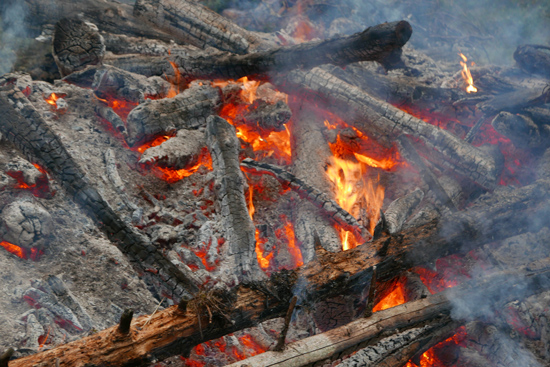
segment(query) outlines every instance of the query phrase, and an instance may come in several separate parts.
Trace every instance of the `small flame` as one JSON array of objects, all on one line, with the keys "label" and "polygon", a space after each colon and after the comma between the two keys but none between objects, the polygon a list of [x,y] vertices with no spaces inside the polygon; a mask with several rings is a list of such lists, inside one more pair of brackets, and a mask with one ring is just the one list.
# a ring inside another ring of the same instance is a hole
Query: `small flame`
[{"label": "small flame", "polygon": [[66,97],[66,94],[61,94],[51,93],[45,100],[46,102],[57,109],[57,101],[58,99]]},{"label": "small flame", "polygon": [[[280,217],[281,220],[284,224],[283,228],[281,228],[275,231],[275,234],[278,239],[286,238],[286,241],[288,245],[288,250],[292,258],[293,262],[293,268],[299,267],[304,264],[303,259],[302,253],[299,247],[297,246],[295,236],[293,224],[288,219],[283,213]],[[291,270],[290,268],[286,270]]]},{"label": "small flame", "polygon": [[461,73],[464,80],[468,85],[466,89],[467,93],[475,93],[479,90],[474,86],[473,78],[467,65],[468,58],[463,54],[461,53],[458,55],[460,55],[463,61],[460,61],[460,63],[463,69],[462,69]]},{"label": "small flame", "polygon": [[166,167],[162,167],[158,166],[153,167],[152,171],[156,176],[165,181],[169,183],[174,183],[184,178],[192,175],[198,171],[202,166],[206,167],[208,170],[212,170],[212,161],[211,156],[206,148],[204,148],[201,153],[196,164],[191,167],[180,169],[175,169]]},{"label": "small flame", "polygon": [[178,67],[173,61],[169,61],[169,62],[173,69],[175,77],[174,76],[173,80],[169,80],[171,84],[171,85],[170,89],[165,97],[168,98],[172,98],[179,94],[180,92],[181,75],[180,71]]},{"label": "small flame", "polygon": [[464,346],[464,343],[467,336],[466,331],[464,325],[458,329],[456,334],[449,338],[437,344],[433,347],[424,352],[420,358],[419,365],[417,365],[410,361],[403,367],[447,367],[449,364],[441,360],[438,356],[438,351],[444,348]]},{"label": "small flame", "polygon": [[[267,238],[262,238],[259,231],[256,227],[255,232],[255,237],[256,241],[255,250],[257,256],[258,264],[260,265],[261,269],[265,271],[269,269],[270,263],[274,256],[272,251],[267,256],[263,256],[265,248],[263,247],[268,240]],[[249,187],[248,201],[249,200],[248,206],[249,214],[252,221],[255,212],[255,208],[253,202],[253,188],[251,184]]]},{"label": "small flame", "polygon": [[373,312],[379,311],[394,307],[406,303],[405,295],[406,293],[404,287],[404,283],[399,279],[390,287],[391,291],[380,300],[373,308]]}]

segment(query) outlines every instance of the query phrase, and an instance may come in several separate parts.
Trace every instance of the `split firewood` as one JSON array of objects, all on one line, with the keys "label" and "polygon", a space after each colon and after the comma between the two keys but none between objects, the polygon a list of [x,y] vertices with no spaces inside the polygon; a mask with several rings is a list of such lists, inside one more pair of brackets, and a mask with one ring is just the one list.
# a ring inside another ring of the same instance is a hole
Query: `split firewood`
[{"label": "split firewood", "polygon": [[541,75],[547,78],[550,78],[550,47],[542,45],[520,45],[516,50],[513,56],[519,67],[529,73]]},{"label": "split firewood", "polygon": [[516,147],[523,149],[536,149],[547,148],[550,144],[550,125],[538,125],[534,123],[532,119],[524,115],[511,113],[503,111],[501,112],[493,119],[492,124],[496,131],[509,138]]},{"label": "split firewood", "polygon": [[199,129],[195,130],[179,129],[175,136],[157,146],[149,148],[145,150],[139,160],[139,163],[143,165],[157,165],[163,167],[169,167],[175,169],[183,169],[197,164],[202,151],[206,145],[206,139],[204,131]]},{"label": "split firewood", "polygon": [[396,234],[400,232],[406,219],[410,216],[420,202],[424,197],[424,192],[417,188],[416,190],[402,197],[395,200],[389,205],[384,214],[386,219],[389,233],[392,235]]},{"label": "split firewood", "polygon": [[[312,110],[304,105],[292,108],[296,115],[292,126],[292,139],[291,143],[293,163],[292,171],[296,177],[322,192],[327,193],[333,192],[331,183],[324,169],[330,162],[332,153],[323,135],[322,129],[324,119],[319,116]],[[302,244],[301,248],[304,264],[312,260],[314,256],[315,240],[317,238],[325,250],[332,252],[341,251],[342,247],[338,232],[332,225],[330,221],[323,216],[322,211],[310,203],[305,203],[297,208],[295,227],[296,238]]]},{"label": "split firewood", "polygon": [[101,64],[105,53],[105,46],[103,38],[94,24],[88,23],[78,19],[69,19],[65,18],[56,23],[53,41],[53,56],[62,76],[66,76],[75,71],[83,69],[88,65],[94,65]]},{"label": "split firewood", "polygon": [[371,237],[367,229],[363,226],[350,214],[342,208],[332,199],[328,195],[314,187],[282,168],[268,163],[257,162],[249,158],[247,158],[241,161],[241,166],[245,172],[253,174],[267,174],[277,179],[280,183],[286,187],[290,187],[293,191],[297,192],[300,197],[308,200],[318,208],[324,212],[326,216],[344,229],[352,232],[364,241],[368,241]]},{"label": "split firewood", "polygon": [[[518,297],[523,297],[522,291],[513,291],[523,280],[523,276],[527,275],[527,281],[532,287],[524,287],[532,294],[544,291],[548,285],[540,287],[538,282],[545,282],[550,276],[550,271],[547,267],[549,259],[545,259],[541,264],[533,265],[533,270],[529,266],[516,270],[504,271],[479,279],[475,279],[465,284],[444,291],[426,298],[374,313],[371,317],[359,319],[341,327],[289,344],[284,353],[269,351],[230,365],[226,367],[254,366],[261,367],[305,366],[332,360],[378,342],[385,332],[391,330],[393,336],[377,347],[367,349],[360,355],[366,357],[365,361],[358,360],[358,366],[383,366],[394,367],[403,365],[426,344],[434,344],[445,339],[467,318],[477,314],[474,300],[482,298],[495,309]],[[429,325],[433,327],[439,324],[440,328],[433,329],[423,337],[403,338],[399,333],[395,336],[395,330],[414,330]],[[465,306],[455,316],[455,321],[451,320],[450,314],[455,308],[457,303]],[[407,353],[405,360],[394,360],[392,354],[399,354],[403,347]],[[398,348],[390,348],[392,337]],[[344,362],[343,366],[356,366]],[[378,357],[376,352],[381,352]]]},{"label": "split firewood", "polygon": [[240,168],[239,157],[240,145],[235,128],[219,116],[210,116],[207,121],[207,128],[206,139],[212,158],[213,167],[216,178],[216,195],[220,204],[223,226],[226,232],[224,236],[228,242],[226,259],[230,269],[239,281],[246,280],[250,281],[263,279],[265,276],[258,264],[255,251],[256,247],[255,228],[248,211],[244,194],[246,183],[245,178]]},{"label": "split firewood", "polygon": [[[124,34],[136,37],[145,37],[170,42],[173,36],[153,28],[136,18],[133,14],[133,6],[124,3],[110,0],[81,0],[76,3],[71,0],[53,0],[45,2],[41,0],[23,0],[28,11],[25,21],[31,27],[40,30],[40,27],[47,24],[54,24],[64,18],[77,18],[95,24],[100,30],[118,34]],[[3,7],[0,11],[4,11]]]},{"label": "split firewood", "polygon": [[414,117],[387,103],[372,97],[358,88],[346,83],[320,68],[315,68],[307,72],[296,70],[292,71],[285,77],[278,77],[273,80],[282,90],[292,94],[298,93],[306,97],[313,103],[323,106],[380,143],[389,145],[399,134],[406,134],[419,140],[444,158],[447,168],[469,178],[480,185],[489,189],[494,187],[501,169],[493,157],[481,150],[461,140],[445,130]]},{"label": "split firewood", "polygon": [[[198,290],[196,285],[191,281],[173,264],[167,259],[145,238],[132,227],[122,220],[101,195],[87,180],[84,173],[68,152],[61,141],[50,128],[34,107],[16,87],[8,86],[0,90],[0,107],[4,113],[3,122],[0,126],[0,130],[5,137],[12,142],[26,155],[39,162],[55,176],[71,196],[96,223],[101,223],[101,227],[107,236],[128,258],[137,271],[144,274],[144,280],[161,292],[166,292],[178,300],[183,297],[190,297]],[[157,269],[156,273],[142,271],[146,268]]]},{"label": "split firewood", "polygon": [[221,106],[221,95],[220,90],[209,85],[200,86],[196,85],[187,89],[173,98],[168,98],[156,100],[147,100],[132,110],[128,116],[127,121],[128,136],[127,143],[132,146],[146,138],[151,138],[159,135],[173,133],[180,129],[195,129],[206,126],[206,121],[209,116],[216,113]]}]

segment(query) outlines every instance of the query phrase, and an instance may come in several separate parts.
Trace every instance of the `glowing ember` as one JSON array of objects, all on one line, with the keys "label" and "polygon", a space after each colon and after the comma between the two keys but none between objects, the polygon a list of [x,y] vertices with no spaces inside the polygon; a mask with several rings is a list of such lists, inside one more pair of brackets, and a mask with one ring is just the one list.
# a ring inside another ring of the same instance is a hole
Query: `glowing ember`
[{"label": "glowing ember", "polygon": [[404,287],[404,283],[398,280],[390,287],[390,291],[374,306],[373,311],[374,312],[383,310],[403,304],[406,302],[405,295],[406,293]]},{"label": "glowing ember", "polygon": [[468,68],[467,63],[468,59],[467,58],[464,54],[460,53],[459,55],[461,56],[462,60],[460,63],[463,69],[462,69],[461,73],[464,80],[468,85],[466,89],[467,93],[475,93],[477,92],[477,88],[475,87],[473,82],[473,78]]},{"label": "glowing ember", "polygon": [[403,367],[448,367],[450,363],[441,357],[441,351],[448,348],[453,347],[457,347],[464,346],[464,343],[467,336],[465,329],[465,327],[460,327],[455,335],[436,345],[423,353],[421,357],[418,365],[410,361]]},{"label": "glowing ember", "polygon": [[122,99],[114,97],[108,96],[104,98],[100,98],[96,96],[95,97],[99,100],[106,104],[114,110],[124,122],[126,122],[128,115],[138,104],[137,102],[132,102]]},{"label": "glowing ember", "polygon": [[212,160],[208,151],[205,147],[201,153],[196,164],[191,167],[180,169],[174,169],[166,167],[154,166],[151,171],[158,177],[163,180],[169,183],[174,183],[197,172],[201,167],[205,166],[208,170],[212,170]]},{"label": "glowing ember", "polygon": [[300,248],[296,244],[294,229],[293,225],[284,214],[279,217],[284,224],[283,228],[281,228],[275,231],[275,236],[279,239],[285,238],[287,240],[283,242],[288,243],[288,250],[292,258],[293,262],[293,268],[299,267],[303,265],[303,259],[302,254]]},{"label": "glowing ember", "polygon": [[[268,239],[261,237],[260,232],[256,227],[255,233],[255,237],[256,241],[255,251],[257,256],[258,263],[263,271],[267,271],[270,266],[270,262],[274,256],[272,251],[266,256],[263,255],[265,250],[264,245],[267,243]],[[255,208],[253,202],[253,188],[251,185],[249,188],[248,200],[249,200],[248,206],[249,214],[252,221],[255,212]]]},{"label": "glowing ember", "polygon": [[172,98],[179,94],[180,90],[179,85],[180,87],[181,79],[181,74],[178,67],[177,66],[174,62],[170,61],[169,62],[172,67],[174,71],[175,76],[173,80],[169,80],[171,84],[171,85],[170,89],[165,97],[168,98]]},{"label": "glowing ember", "polygon": [[7,171],[6,174],[18,181],[15,189],[28,190],[35,196],[41,198],[52,197],[55,193],[55,191],[52,191],[49,185],[47,174],[44,168],[35,163],[32,163],[34,167],[38,169],[42,174],[41,176],[37,178],[35,184],[30,184],[26,182],[22,172],[20,171]]},{"label": "glowing ember", "polygon": [[22,259],[30,259],[34,261],[37,261],[43,252],[35,248],[32,248],[29,250],[10,243],[6,241],[0,241],[0,246],[4,248],[9,252],[17,256]]},{"label": "glowing ember", "polygon": [[151,141],[144,143],[138,147],[134,148],[132,150],[136,150],[140,153],[142,153],[146,150],[152,147],[158,146],[166,141],[172,137],[168,135],[162,135],[157,137]]},{"label": "glowing ember", "polygon": [[66,94],[61,94],[51,93],[46,99],[45,97],[45,101],[56,109],[58,108],[57,103],[57,101],[61,98],[67,97],[66,96]]}]

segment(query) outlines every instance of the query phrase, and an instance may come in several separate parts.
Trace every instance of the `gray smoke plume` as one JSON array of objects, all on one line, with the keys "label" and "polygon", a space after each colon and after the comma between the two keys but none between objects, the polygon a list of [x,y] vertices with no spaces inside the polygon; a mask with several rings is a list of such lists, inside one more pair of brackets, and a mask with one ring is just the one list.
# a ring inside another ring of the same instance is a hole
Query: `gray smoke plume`
[{"label": "gray smoke plume", "polygon": [[17,40],[27,36],[27,30],[24,22],[27,11],[24,1],[17,1],[11,2],[9,1],[0,5],[0,13],[2,16],[0,26],[0,75],[4,74],[11,71],[16,60],[16,52],[22,44]]}]

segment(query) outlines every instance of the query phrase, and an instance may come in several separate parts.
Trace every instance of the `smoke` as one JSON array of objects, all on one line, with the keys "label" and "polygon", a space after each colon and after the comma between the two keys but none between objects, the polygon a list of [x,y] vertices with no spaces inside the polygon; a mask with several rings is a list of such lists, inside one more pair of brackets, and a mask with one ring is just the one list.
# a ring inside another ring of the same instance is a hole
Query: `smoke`
[{"label": "smoke", "polygon": [[0,75],[4,74],[11,71],[16,60],[16,52],[21,46],[21,42],[18,41],[27,36],[27,30],[25,24],[25,18],[27,14],[27,9],[24,1],[9,1],[0,5],[1,22],[0,25]]}]

